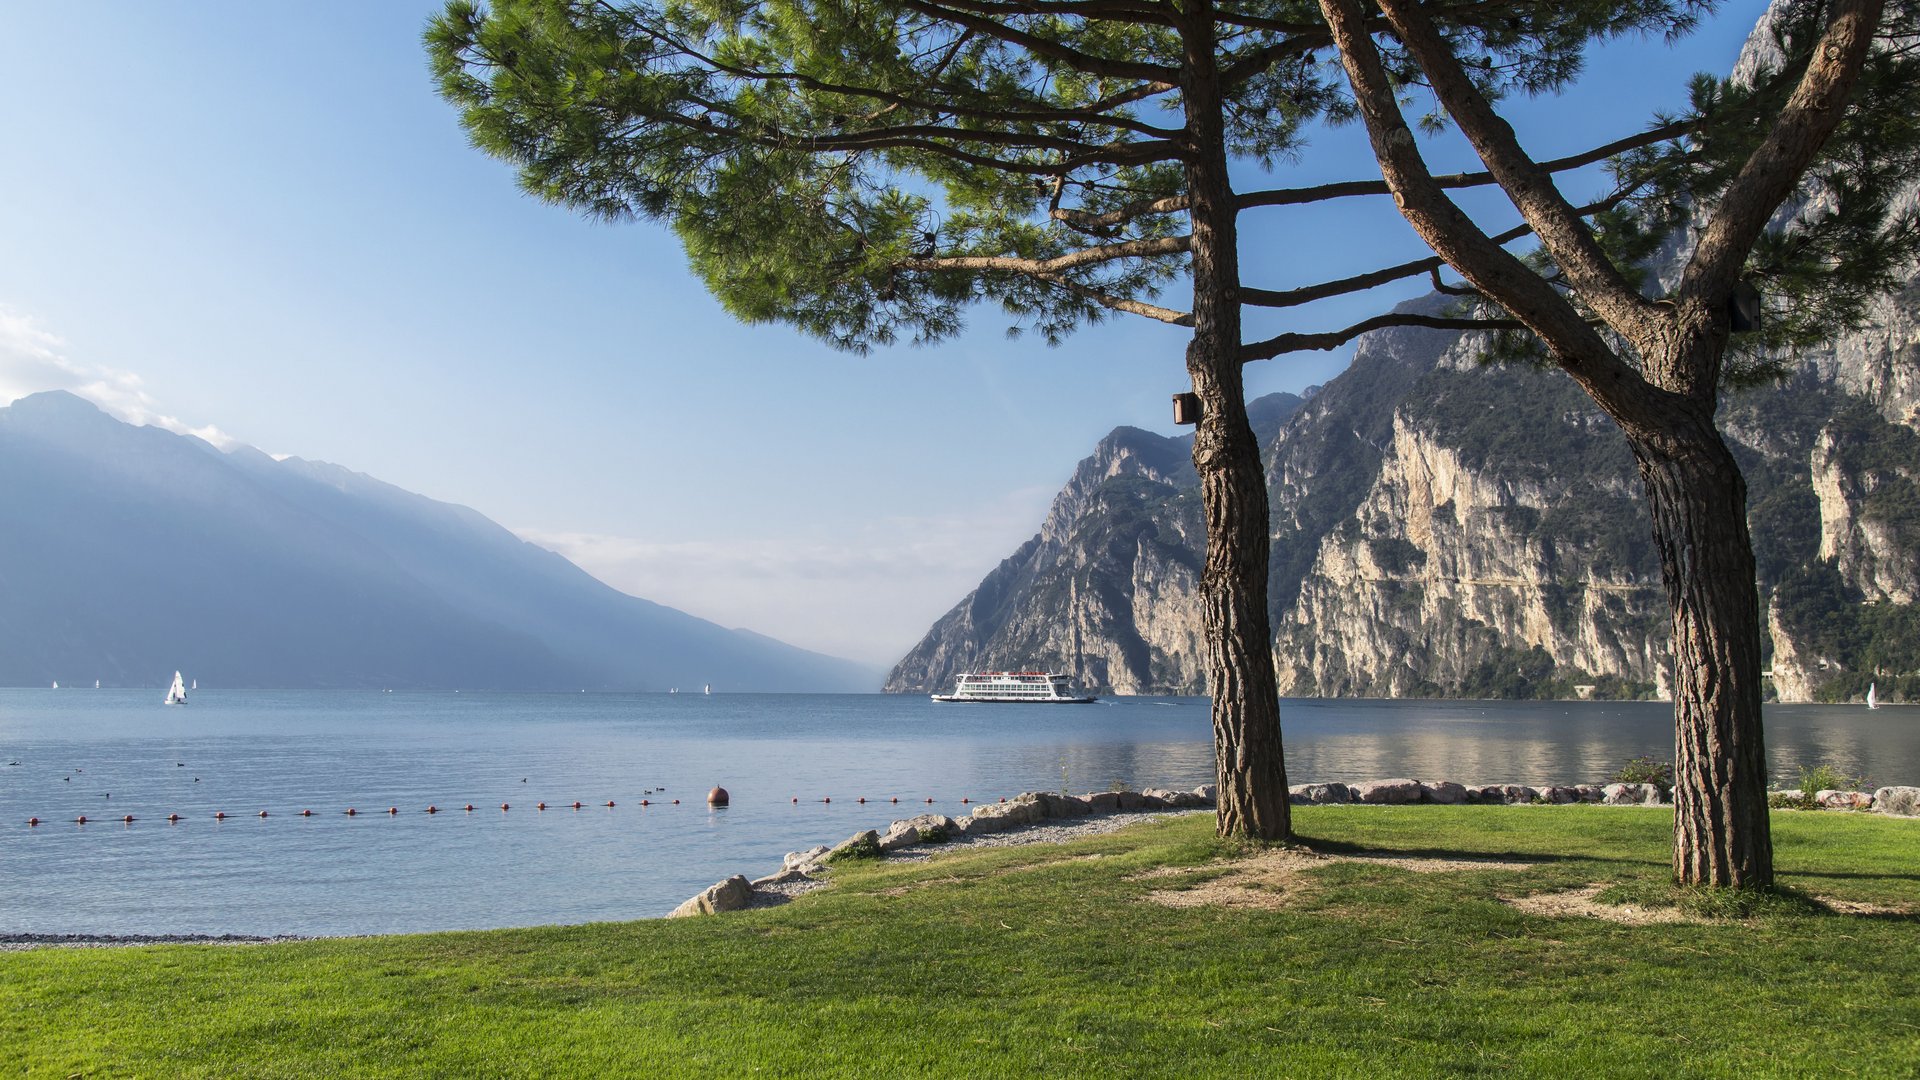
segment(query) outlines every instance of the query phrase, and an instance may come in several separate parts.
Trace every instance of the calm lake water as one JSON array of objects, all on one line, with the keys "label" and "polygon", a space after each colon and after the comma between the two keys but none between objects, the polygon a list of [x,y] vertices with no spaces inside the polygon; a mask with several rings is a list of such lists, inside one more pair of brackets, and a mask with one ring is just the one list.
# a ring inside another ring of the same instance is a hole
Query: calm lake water
[{"label": "calm lake water", "polygon": [[[782,854],[929,809],[959,814],[962,796],[978,801],[1029,790],[1196,785],[1213,779],[1207,701],[1195,698],[1118,698],[1087,706],[937,706],[922,697],[733,695],[530,695],[200,691],[185,709],[161,706],[158,691],[0,690],[0,933],[361,934],[620,920],[661,915],[706,885],[735,872],[756,876],[778,869]],[[1638,754],[1670,758],[1670,706],[1655,703],[1287,702],[1282,710],[1291,780],[1302,782],[1409,776],[1470,782],[1591,783]],[[1767,711],[1773,775],[1792,781],[1801,765],[1827,763],[1881,783],[1920,782],[1920,708],[1776,706]],[[730,789],[732,806],[710,811],[703,796],[715,783]]]}]

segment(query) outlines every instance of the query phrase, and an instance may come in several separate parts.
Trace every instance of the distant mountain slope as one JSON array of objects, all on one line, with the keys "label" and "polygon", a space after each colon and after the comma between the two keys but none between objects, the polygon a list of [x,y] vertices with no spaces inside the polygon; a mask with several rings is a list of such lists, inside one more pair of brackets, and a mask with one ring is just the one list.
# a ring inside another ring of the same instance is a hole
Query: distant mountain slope
[{"label": "distant mountain slope", "polygon": [[[1666,600],[1632,457],[1616,428],[1562,373],[1480,366],[1481,343],[1437,330],[1397,329],[1363,337],[1351,367],[1287,416],[1264,427],[1273,537],[1270,607],[1282,693],[1300,696],[1631,696],[1662,693],[1670,678]],[[1920,700],[1920,378],[1920,283],[1876,306],[1874,323],[1801,360],[1796,376],[1777,386],[1728,394],[1720,420],[1745,470],[1774,692],[1785,700],[1857,700],[1876,681],[1883,699]],[[889,691],[934,689],[965,669],[1052,666],[1110,693],[1206,692],[1197,584],[1203,549],[1197,486],[1184,456],[1191,443],[1122,427],[1101,442],[1057,499],[1042,530],[935,626],[888,676]]]},{"label": "distant mountain slope", "polygon": [[[1204,548],[1204,524],[1188,438],[1170,438],[1123,426],[1103,440],[1056,498],[1038,534],[992,571],[975,592],[944,616],[888,677],[886,689],[896,692],[948,685],[956,671],[1040,667],[1069,672],[1086,684],[1131,693],[1186,692],[1204,678],[1196,587]],[[1272,432],[1303,403],[1299,396],[1280,393],[1249,403],[1249,413],[1263,432]]]},{"label": "distant mountain slope", "polygon": [[292,459],[280,462],[247,447],[225,455],[197,439],[119,423],[76,397],[58,391],[24,398],[0,414],[0,685],[43,685],[53,680],[149,686],[181,667],[210,685],[297,687],[457,687],[511,689],[689,689],[708,682],[727,690],[868,690],[878,673],[618,593],[553,553],[524,542],[472,510],[428,499],[335,466]]},{"label": "distant mountain slope", "polygon": [[[1561,372],[1482,366],[1486,343],[1472,336],[1401,327],[1361,337],[1352,365],[1289,417],[1254,429],[1271,443],[1267,457],[1273,540],[1270,603],[1281,692],[1290,695],[1520,697],[1661,695],[1671,679],[1668,610],[1636,468],[1620,432]],[[1881,699],[1920,701],[1920,275],[1898,293],[1874,300],[1866,324],[1796,358],[1793,376],[1774,386],[1724,394],[1719,422],[1745,473],[1772,692],[1784,700],[1857,700],[1875,683]],[[1206,692],[1194,570],[1203,552],[1192,479],[1167,464],[1145,470],[1117,444],[1159,438],[1121,428],[1099,446],[1057,501],[1045,527],[925,638],[888,676],[889,690],[932,689],[968,666],[1051,665],[1113,692]],[[1740,57],[1736,74],[1779,59],[1763,20]],[[1655,279],[1672,282],[1692,240],[1678,234],[1651,264]],[[1153,539],[1130,559],[1114,558],[1114,533]],[[1089,486],[1107,477],[1151,493],[1131,500]],[[1428,297],[1403,306],[1438,310],[1445,298]],[[1910,178],[1901,203],[1915,199],[1920,180]]]}]

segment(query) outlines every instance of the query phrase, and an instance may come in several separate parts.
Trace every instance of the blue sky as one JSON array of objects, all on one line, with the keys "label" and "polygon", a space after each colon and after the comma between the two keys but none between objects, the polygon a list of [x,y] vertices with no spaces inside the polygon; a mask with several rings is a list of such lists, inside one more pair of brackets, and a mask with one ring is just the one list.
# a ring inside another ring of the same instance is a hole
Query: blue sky
[{"label": "blue sky", "polygon": [[[982,309],[963,339],[931,348],[839,354],[785,327],[737,324],[702,290],[670,234],[653,224],[593,224],[519,194],[509,168],[470,149],[451,109],[434,95],[417,39],[433,2],[35,4],[9,0],[0,14],[0,403],[39,389],[74,388],[126,418],[344,465],[427,495],[471,506],[630,592],[829,653],[887,664],[1039,525],[1050,497],[1101,435],[1123,423],[1172,434],[1167,397],[1184,388],[1183,331],[1132,318],[1084,331],[1059,348],[1004,337],[1005,316]],[[1628,40],[1599,51],[1582,86],[1562,98],[1519,102],[1511,115],[1530,151],[1552,157],[1640,128],[1658,107],[1677,105],[1692,71],[1727,71],[1763,3],[1734,2],[1684,43]],[[1426,254],[1383,198],[1307,210],[1259,210],[1243,217],[1244,279],[1267,288],[1301,284]],[[1241,187],[1364,177],[1372,168],[1358,129],[1323,133],[1297,164]],[[1250,321],[1248,336],[1340,326],[1423,289],[1417,282],[1342,305]],[[1338,374],[1347,352],[1254,365],[1249,392],[1296,391]],[[1431,148],[1436,169],[1473,165],[1452,139]],[[1513,220],[1482,196],[1465,204],[1498,227]]]}]

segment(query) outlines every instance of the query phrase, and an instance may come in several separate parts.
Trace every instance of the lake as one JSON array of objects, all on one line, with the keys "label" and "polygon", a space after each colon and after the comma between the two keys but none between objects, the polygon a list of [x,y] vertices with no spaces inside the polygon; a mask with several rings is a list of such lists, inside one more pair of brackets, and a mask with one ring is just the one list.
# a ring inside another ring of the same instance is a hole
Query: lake
[{"label": "lake", "polygon": [[[199,691],[187,707],[165,708],[156,690],[0,690],[0,933],[363,934],[621,920],[662,915],[698,890],[734,872],[757,876],[777,870],[783,854],[930,809],[957,815],[973,802],[1032,790],[1189,787],[1212,780],[1208,703],[1202,698],[1116,698],[1085,706],[934,704],[919,696],[406,693]],[[1663,703],[1287,701],[1282,708],[1290,775],[1294,783],[1408,776],[1476,783],[1593,783],[1636,755],[1671,758],[1671,707]],[[1768,735],[1772,774],[1791,784],[1801,766],[1826,763],[1880,783],[1920,783],[1920,707],[1769,706]],[[709,810],[704,795],[715,784],[730,790],[731,806]]]}]

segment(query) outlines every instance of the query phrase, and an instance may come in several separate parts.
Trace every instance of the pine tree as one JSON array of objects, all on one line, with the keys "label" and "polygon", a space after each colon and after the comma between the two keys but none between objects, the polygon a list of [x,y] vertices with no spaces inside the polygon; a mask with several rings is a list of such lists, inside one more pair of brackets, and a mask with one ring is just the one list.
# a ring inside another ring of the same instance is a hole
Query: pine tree
[{"label": "pine tree", "polygon": [[[1314,4],[1298,0],[1241,7],[1215,0],[498,0],[489,7],[453,0],[425,34],[438,82],[480,148],[515,164],[530,193],[605,218],[653,218],[673,227],[710,290],[741,319],[784,322],[846,349],[950,338],[973,306],[993,302],[1051,343],[1106,316],[1128,314],[1191,328],[1185,363],[1201,410],[1193,451],[1207,518],[1202,594],[1223,835],[1287,839],[1290,821],[1267,602],[1269,523],[1265,480],[1242,394],[1242,364],[1295,351],[1334,348],[1378,327],[1515,328],[1514,318],[1389,313],[1334,331],[1242,341],[1242,307],[1291,307],[1437,271],[1437,258],[1282,291],[1242,284],[1237,250],[1242,213],[1385,192],[1382,180],[1236,193],[1233,165],[1273,166],[1297,153],[1312,122],[1353,112],[1336,70],[1324,62],[1333,41]],[[1572,76],[1589,39],[1631,31],[1683,32],[1693,21],[1690,5],[1662,0],[1544,5],[1518,0],[1451,0],[1426,7],[1428,18],[1523,60],[1491,74],[1489,84],[1523,93],[1554,89]],[[1542,167],[1572,168],[1679,134],[1674,125]],[[1159,294],[1183,278],[1192,285],[1186,308],[1166,306]],[[1449,187],[1489,184],[1491,176],[1443,177]]]},{"label": "pine tree", "polygon": [[[1671,608],[1676,739],[1674,876],[1683,885],[1768,888],[1773,880],[1764,747],[1758,600],[1743,477],[1714,420],[1722,387],[1778,374],[1784,347],[1822,338],[1861,319],[1868,298],[1891,287],[1920,248],[1908,183],[1920,161],[1913,9],[1881,0],[1792,0],[1775,6],[1771,24],[1783,64],[1745,84],[1705,78],[1694,83],[1690,137],[1624,154],[1616,162],[1617,196],[1593,213],[1575,209],[1498,113],[1483,61],[1511,62],[1470,30],[1442,25],[1419,0],[1320,0],[1377,158],[1402,214],[1429,245],[1470,283],[1465,292],[1523,324],[1502,343],[1508,355],[1536,353],[1565,370],[1625,432],[1644,484]],[[1414,80],[1424,83],[1473,147],[1541,244],[1531,258],[1510,254],[1452,203],[1425,166],[1396,96]],[[1692,240],[1676,282],[1648,281],[1642,267],[1656,245],[1678,231]]]}]

